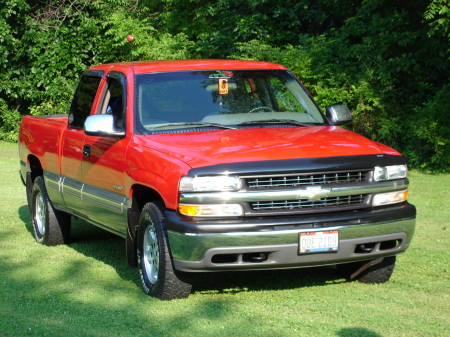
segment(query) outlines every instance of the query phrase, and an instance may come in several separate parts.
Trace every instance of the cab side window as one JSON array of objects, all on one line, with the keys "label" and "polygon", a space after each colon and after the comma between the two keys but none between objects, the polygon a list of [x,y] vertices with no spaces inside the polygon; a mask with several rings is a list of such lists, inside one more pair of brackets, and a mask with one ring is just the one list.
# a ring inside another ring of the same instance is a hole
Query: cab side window
[{"label": "cab side window", "polygon": [[125,106],[126,108],[125,99],[125,76],[118,72],[114,71],[107,75],[107,80],[103,96],[101,108],[97,113],[104,114],[110,114],[114,116],[115,127],[121,129],[125,128]]},{"label": "cab side window", "polygon": [[101,113],[113,115],[116,127],[123,128],[124,126],[124,117],[123,90],[120,82],[116,79],[109,78],[107,84],[107,89],[105,95],[104,105]]},{"label": "cab side window", "polygon": [[100,83],[102,78],[102,74],[97,72],[91,74],[87,72],[82,76],[77,88],[71,105],[69,117],[69,125],[76,128],[83,128],[84,123],[86,119],[90,114],[95,97]]}]

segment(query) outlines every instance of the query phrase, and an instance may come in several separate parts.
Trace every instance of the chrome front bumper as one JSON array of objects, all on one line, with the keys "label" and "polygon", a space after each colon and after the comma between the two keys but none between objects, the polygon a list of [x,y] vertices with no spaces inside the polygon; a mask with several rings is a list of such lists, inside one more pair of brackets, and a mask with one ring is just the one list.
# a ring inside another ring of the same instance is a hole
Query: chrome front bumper
[{"label": "chrome front bumper", "polygon": [[[183,223],[183,219],[174,212],[166,212],[166,224],[174,265],[177,270],[190,272],[294,268],[334,264],[367,259],[398,254],[403,252],[409,247],[415,228],[415,207],[408,204],[390,210],[373,212],[355,212],[337,215],[324,215],[314,218],[281,218],[274,220],[247,220],[243,222],[218,222],[200,223],[192,221]],[[339,229],[339,252],[302,255],[298,253],[299,233]],[[372,247],[364,252],[360,247]]]}]

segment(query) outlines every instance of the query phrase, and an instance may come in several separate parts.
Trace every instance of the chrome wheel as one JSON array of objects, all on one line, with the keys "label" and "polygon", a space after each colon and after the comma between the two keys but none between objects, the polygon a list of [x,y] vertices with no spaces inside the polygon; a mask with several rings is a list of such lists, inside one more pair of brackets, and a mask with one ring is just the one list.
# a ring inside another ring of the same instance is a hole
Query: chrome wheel
[{"label": "chrome wheel", "polygon": [[42,193],[38,193],[35,198],[35,216],[34,214],[36,228],[39,233],[38,233],[40,236],[44,236],[46,229],[45,222],[46,224],[46,210],[45,201],[43,196]]},{"label": "chrome wheel", "polygon": [[167,234],[164,225],[164,206],[162,202],[149,202],[144,205],[141,211],[137,228],[136,239],[137,243],[136,252],[143,291],[147,294],[163,300],[170,300],[176,298],[185,298],[190,294],[191,287],[186,278],[181,279],[178,273],[174,270],[167,239]]},{"label": "chrome wheel", "polygon": [[158,279],[159,265],[160,251],[159,253],[158,241],[155,229],[153,224],[149,224],[146,229],[144,234],[143,243],[143,253],[144,271],[149,281],[154,285]]},{"label": "chrome wheel", "polygon": [[31,203],[29,206],[32,216],[33,227],[36,241],[41,244],[52,246],[68,242],[71,227],[70,220],[70,215],[64,212],[55,209],[48,196],[45,186],[44,180],[42,176],[37,176],[34,182],[30,198]]}]

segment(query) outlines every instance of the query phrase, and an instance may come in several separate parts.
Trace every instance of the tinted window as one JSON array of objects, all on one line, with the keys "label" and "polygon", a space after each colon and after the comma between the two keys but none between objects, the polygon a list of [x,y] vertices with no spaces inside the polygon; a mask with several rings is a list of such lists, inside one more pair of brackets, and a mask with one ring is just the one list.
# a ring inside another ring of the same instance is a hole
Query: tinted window
[{"label": "tinted window", "polygon": [[69,123],[72,127],[82,128],[86,119],[90,114],[91,110],[97,91],[99,85],[102,77],[83,75],[76,90],[71,106],[70,110]]},{"label": "tinted window", "polygon": [[[291,120],[301,123],[316,125],[324,122],[322,115],[310,96],[297,80],[288,71],[270,70],[213,70],[211,71],[195,71],[142,74],[136,76],[136,106],[137,126],[141,132],[152,132],[157,130],[193,127],[193,123],[212,123],[224,125],[240,125],[254,121],[280,119]],[[179,125],[183,123],[188,123],[188,125]]]},{"label": "tinted window", "polygon": [[114,116],[115,126],[118,128],[124,128],[125,118],[125,112],[124,99],[125,101],[124,89],[121,82],[117,79],[113,78],[108,78],[105,93],[103,99],[103,103],[102,108],[99,113],[104,114],[110,114]]}]

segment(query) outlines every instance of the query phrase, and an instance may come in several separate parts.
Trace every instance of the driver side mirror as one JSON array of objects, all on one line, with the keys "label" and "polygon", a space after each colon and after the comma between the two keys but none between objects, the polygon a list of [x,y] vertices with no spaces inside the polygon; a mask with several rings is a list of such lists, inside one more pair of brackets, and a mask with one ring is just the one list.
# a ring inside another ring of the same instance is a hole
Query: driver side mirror
[{"label": "driver side mirror", "polygon": [[328,120],[331,124],[336,126],[343,125],[350,123],[352,120],[352,115],[348,107],[344,105],[340,104],[334,104],[336,105],[327,106],[326,109],[326,116]]},{"label": "driver side mirror", "polygon": [[125,136],[125,130],[121,128],[115,128],[114,115],[99,114],[97,115],[92,115],[88,116],[84,124],[84,133],[91,136],[110,137],[121,137]]}]

